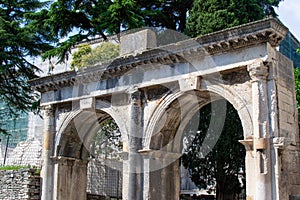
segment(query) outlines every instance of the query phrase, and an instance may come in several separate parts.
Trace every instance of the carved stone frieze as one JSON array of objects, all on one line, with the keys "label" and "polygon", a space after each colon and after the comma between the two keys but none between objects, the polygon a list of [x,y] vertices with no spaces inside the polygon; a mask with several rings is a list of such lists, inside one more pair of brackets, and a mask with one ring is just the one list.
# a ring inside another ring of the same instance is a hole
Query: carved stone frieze
[{"label": "carved stone frieze", "polygon": [[245,66],[246,67],[242,67],[238,70],[239,69],[225,71],[219,72],[221,73],[222,79],[226,85],[227,84],[231,85],[234,84],[241,84],[246,82],[250,80],[251,79],[248,72],[247,71],[247,67]]},{"label": "carved stone frieze", "polygon": [[268,67],[266,63],[259,59],[260,60],[257,60],[253,63],[249,65],[248,66],[247,68],[249,72],[250,78],[251,76],[251,81],[267,80],[266,79],[269,73],[268,71]]},{"label": "carved stone frieze", "polygon": [[120,76],[124,74],[133,68],[141,65],[152,64],[172,65],[174,63],[180,63],[187,62],[188,57],[198,56],[210,54],[211,55],[249,46],[262,43],[269,43],[273,46],[277,46],[287,33],[288,29],[281,24],[276,18],[269,18],[263,20],[254,22],[229,29],[209,34],[192,39],[187,40],[154,49],[148,50],[136,55],[131,55],[118,58],[111,62],[107,63],[102,63],[93,67],[89,67],[77,72],[71,71],[37,79],[30,81],[30,83],[34,89],[42,93],[53,90],[57,90],[63,87],[71,86],[75,84],[81,84],[98,81]]},{"label": "carved stone frieze", "polygon": [[33,89],[38,91],[42,93],[50,91],[57,90],[60,88],[66,87],[74,85],[76,73],[75,71],[68,71],[62,73],[45,77],[31,80],[29,82]]},{"label": "carved stone frieze", "polygon": [[275,48],[279,43],[285,36],[287,33],[288,29],[280,23],[277,19],[273,18],[267,18],[262,20],[231,28],[223,30],[196,38],[197,41],[204,46],[207,51],[211,54],[213,54],[226,51],[244,47],[265,42],[269,42]]}]

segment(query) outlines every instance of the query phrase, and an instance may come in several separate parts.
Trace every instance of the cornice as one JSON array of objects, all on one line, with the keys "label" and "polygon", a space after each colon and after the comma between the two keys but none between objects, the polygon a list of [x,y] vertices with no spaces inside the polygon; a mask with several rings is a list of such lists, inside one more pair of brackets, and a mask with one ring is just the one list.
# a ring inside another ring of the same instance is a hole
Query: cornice
[{"label": "cornice", "polygon": [[61,73],[44,77],[35,79],[29,81],[29,83],[33,89],[42,93],[49,91],[54,91],[58,89],[63,87],[67,87],[73,85],[75,81],[76,73],[75,71],[67,71],[62,73]]},{"label": "cornice", "polygon": [[211,54],[221,53],[222,52],[254,45],[262,43],[270,43],[274,47],[278,46],[279,44],[285,37],[288,32],[288,28],[285,27],[278,19],[274,18],[265,18],[265,19],[234,27],[220,31],[197,37],[194,39],[208,51]]},{"label": "cornice", "polygon": [[56,90],[62,87],[66,87],[81,83],[86,83],[99,81],[119,76],[140,65],[153,64],[160,64],[169,65],[179,63],[187,62],[185,58],[190,57],[196,54],[204,55],[208,54],[211,55],[218,54],[258,44],[269,43],[274,47],[278,46],[289,30],[278,20],[274,18],[267,18],[262,20],[227,29],[198,37],[164,46],[159,47],[142,52],[136,55],[131,55],[124,57],[119,57],[111,62],[97,64],[99,65],[84,68],[78,72],[70,71],[41,78],[29,81],[33,89],[43,93],[47,91]]}]

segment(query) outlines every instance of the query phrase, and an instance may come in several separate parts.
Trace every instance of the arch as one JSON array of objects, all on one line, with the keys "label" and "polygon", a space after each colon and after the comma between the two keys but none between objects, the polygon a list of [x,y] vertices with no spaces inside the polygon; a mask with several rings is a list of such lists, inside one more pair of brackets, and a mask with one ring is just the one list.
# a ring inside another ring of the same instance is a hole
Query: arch
[{"label": "arch", "polygon": [[[243,127],[244,137],[245,138],[251,137],[252,133],[252,122],[251,111],[252,107],[247,103],[243,97],[239,95],[238,91],[227,87],[221,84],[213,84],[207,81],[203,85],[201,89],[186,92],[178,91],[172,93],[165,96],[159,105],[157,106],[150,119],[148,125],[146,129],[143,149],[147,149],[156,148],[155,139],[162,141],[165,140],[158,136],[156,138],[152,136],[160,134],[159,132],[164,125],[163,122],[166,122],[166,115],[167,111],[170,107],[174,106],[174,102],[181,98],[182,99],[178,101],[185,101],[187,95],[196,94],[198,98],[188,102],[188,105],[180,108],[183,112],[179,116],[177,112],[177,117],[184,116],[190,111],[189,115],[193,116],[200,108],[206,104],[218,99],[224,99],[231,103],[237,111],[241,121]],[[178,124],[181,126],[174,129],[180,128],[179,132],[184,129],[185,126],[189,120],[187,117],[182,123]],[[194,105],[198,105],[198,109],[192,109]],[[175,149],[172,147],[164,147],[167,149]],[[199,99],[204,98],[204,102],[199,101]],[[177,142],[173,142],[173,144],[167,144],[172,145]]]},{"label": "arch", "polygon": [[[121,135],[124,135],[126,129],[124,123],[121,123],[120,117],[118,117],[117,111],[113,108],[109,102],[97,100],[95,105],[95,109],[78,109],[71,112],[65,116],[61,119],[61,123],[58,129],[54,146],[54,156],[66,156],[67,151],[65,148],[72,145],[72,154],[69,156],[81,159],[87,159],[87,155],[86,147],[88,147],[93,137],[99,128],[100,124],[111,117],[116,123],[119,128]],[[80,155],[78,155],[78,150],[80,150]]]}]

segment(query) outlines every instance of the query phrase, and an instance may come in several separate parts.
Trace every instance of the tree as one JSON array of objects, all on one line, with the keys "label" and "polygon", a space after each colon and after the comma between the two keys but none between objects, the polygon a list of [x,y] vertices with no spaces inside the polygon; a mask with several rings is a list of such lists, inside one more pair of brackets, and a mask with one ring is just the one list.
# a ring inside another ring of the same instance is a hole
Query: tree
[{"label": "tree", "polygon": [[101,62],[105,62],[113,59],[119,56],[119,45],[108,42],[103,42],[103,43],[93,49],[87,44],[81,45],[78,47],[78,51],[77,51],[72,54],[73,58],[73,59],[71,63],[71,68],[74,69],[79,69],[83,67],[91,66]]},{"label": "tree", "polygon": [[119,45],[108,42],[103,42],[102,44],[92,49],[91,53],[88,54],[82,58],[82,61],[85,66],[89,66],[94,65],[98,63],[105,62],[113,59],[119,56]]},{"label": "tree", "polygon": [[[78,0],[58,0],[51,4],[48,9],[44,9],[31,16],[33,26],[37,27],[41,30],[41,34],[46,35],[49,40],[56,44],[56,48],[49,51],[42,56],[45,58],[58,57],[59,62],[63,62],[73,46],[77,43],[82,41],[91,39],[100,36],[106,41],[108,35],[116,34],[123,30],[132,29],[144,26],[144,23],[141,16],[141,9],[134,0],[113,0],[115,1],[103,0],[88,1]],[[63,41],[60,41],[61,38],[67,38]]]},{"label": "tree", "polygon": [[83,57],[91,53],[92,50],[90,46],[91,45],[85,44],[78,46],[78,50],[72,54],[71,70],[72,68],[73,70],[77,68],[80,68],[84,66],[83,59]]},{"label": "tree", "polygon": [[108,119],[101,124],[90,145],[89,149],[92,157],[94,157],[98,159],[109,159],[120,160],[121,158],[120,154],[122,151],[121,133],[117,125],[113,119]]},{"label": "tree", "polygon": [[152,27],[156,27],[165,28],[178,31],[180,32],[184,32],[186,28],[186,20],[188,12],[193,4],[193,0],[151,0],[152,1],[146,0],[139,0],[138,3],[142,10],[142,15],[144,19],[146,26]]},{"label": "tree", "polygon": [[[0,101],[3,101],[10,112],[9,113],[16,115],[20,112],[28,111],[37,106],[36,97],[27,82],[28,80],[36,77],[36,72],[39,70],[29,60],[30,57],[39,55],[44,51],[49,50],[51,46],[46,43],[43,36],[38,33],[36,27],[31,26],[27,17],[46,4],[35,0],[22,1],[12,0],[3,0],[0,4],[0,61],[1,65],[0,72]],[[7,113],[0,113],[0,115],[7,115]],[[6,131],[0,128],[0,131]]]},{"label": "tree", "polygon": [[[41,30],[40,34],[56,45],[57,47],[43,54],[44,58],[58,57],[59,62],[63,62],[67,57],[72,47],[79,42],[101,36],[105,41],[109,35],[117,34],[123,31],[131,29],[140,28],[146,26],[164,28],[169,28],[181,31],[185,31],[187,11],[190,9],[193,1],[175,0],[153,0],[149,1],[143,0],[139,1],[135,0],[96,0],[92,1],[74,0],[57,0],[50,5],[49,8],[43,9],[31,16],[33,26],[37,27]],[[60,38],[65,38],[62,42]]]},{"label": "tree", "polygon": [[195,0],[188,19],[187,26],[187,34],[193,37],[217,31],[250,22],[258,20],[270,15],[272,16],[276,16],[273,6],[278,6],[281,0]]},{"label": "tree", "polygon": [[[245,166],[244,162],[245,154],[245,148],[237,141],[243,138],[243,129],[237,112],[230,103],[227,103],[226,117],[223,129],[220,138],[215,138],[220,135],[215,131],[219,131],[215,127],[211,127],[210,122],[210,118],[217,119],[219,114],[211,111],[211,104],[209,104],[200,109],[200,115],[199,127],[197,133],[194,137],[189,138],[191,142],[187,146],[186,150],[182,158],[182,163],[190,172],[192,181],[200,188],[205,189],[209,192],[215,191],[218,199],[223,199],[224,195],[234,195],[239,194],[246,185],[241,183],[241,180],[245,180],[245,176],[240,173],[245,171]],[[204,145],[204,139],[208,137],[214,140],[218,140],[214,147]],[[213,148],[204,158],[203,153],[206,148]],[[194,123],[192,120],[190,123]]]},{"label": "tree", "polygon": [[[298,116],[298,125],[300,128],[300,72],[298,68],[295,68],[294,70],[295,82],[295,86],[296,98],[297,102]],[[299,132],[299,137],[300,135],[300,130]]]}]

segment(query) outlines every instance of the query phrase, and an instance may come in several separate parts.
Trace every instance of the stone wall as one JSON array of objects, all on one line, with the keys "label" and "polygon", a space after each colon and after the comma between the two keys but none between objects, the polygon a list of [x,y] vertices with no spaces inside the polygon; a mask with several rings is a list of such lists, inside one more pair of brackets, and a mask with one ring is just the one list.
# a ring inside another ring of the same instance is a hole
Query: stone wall
[{"label": "stone wall", "polygon": [[299,195],[300,191],[300,173],[299,169],[300,163],[300,153],[298,123],[297,104],[295,96],[295,87],[294,82],[293,63],[289,59],[279,53],[277,56],[278,64],[276,70],[277,80],[278,100],[277,98],[278,103],[279,131],[278,136],[285,139],[281,142],[282,147],[278,154],[279,158],[278,159],[281,165],[280,170],[280,181],[281,179],[280,191],[279,193],[286,199],[290,195]]},{"label": "stone wall", "polygon": [[[24,166],[28,165],[37,167],[39,168],[41,164],[42,143],[38,140],[36,140],[32,138],[33,139],[27,139],[29,140],[19,142],[16,148],[10,150],[7,155],[6,160],[6,165],[13,165]],[[2,165],[4,157],[4,156],[0,153],[0,159]]]},{"label": "stone wall", "polygon": [[21,199],[22,200],[36,200],[40,199],[40,176],[37,172],[36,169],[23,169],[19,170],[12,170],[0,171],[0,199],[3,200]]}]

